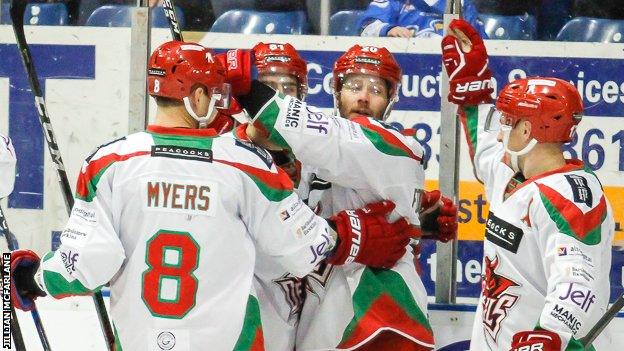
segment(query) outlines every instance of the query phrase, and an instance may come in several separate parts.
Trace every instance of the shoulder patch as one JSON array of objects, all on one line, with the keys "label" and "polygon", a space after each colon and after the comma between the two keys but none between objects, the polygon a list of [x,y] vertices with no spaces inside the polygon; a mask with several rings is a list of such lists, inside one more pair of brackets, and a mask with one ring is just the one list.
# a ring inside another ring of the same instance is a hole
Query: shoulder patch
[{"label": "shoulder patch", "polygon": [[570,185],[572,189],[573,194],[574,202],[579,203],[583,203],[590,207],[591,207],[593,203],[593,199],[591,190],[589,186],[586,178],[582,176],[574,174],[566,174],[565,177],[567,181]]},{"label": "shoulder patch", "polygon": [[236,138],[235,145],[243,148],[251,152],[260,158],[260,159],[270,170],[273,163],[273,159],[269,152],[266,150],[250,142],[240,140]]}]

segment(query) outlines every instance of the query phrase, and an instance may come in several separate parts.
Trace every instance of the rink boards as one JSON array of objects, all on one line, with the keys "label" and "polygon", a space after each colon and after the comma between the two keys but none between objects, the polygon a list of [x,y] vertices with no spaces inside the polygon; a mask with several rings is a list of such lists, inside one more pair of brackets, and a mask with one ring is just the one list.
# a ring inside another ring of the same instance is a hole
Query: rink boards
[{"label": "rink boards", "polygon": [[[27,27],[26,31],[43,87],[49,111],[72,186],[83,159],[98,145],[128,133],[130,58],[130,30],[123,28]],[[624,243],[624,172],[624,73],[620,56],[624,46],[619,44],[557,43],[489,41],[487,45],[491,56],[491,65],[498,90],[512,78],[533,75],[553,75],[572,81],[583,94],[587,114],[575,141],[565,149],[567,154],[582,159],[595,169],[603,184],[618,223],[616,239]],[[388,47],[404,69],[400,97],[390,120],[399,128],[414,128],[427,153],[427,189],[435,189],[439,171],[437,150],[439,143],[439,74],[440,70],[439,39],[420,40],[302,36],[268,36],[192,33],[186,37],[220,50],[234,47],[249,48],[259,42],[291,42],[308,62],[309,78],[308,102],[331,111],[333,106],[330,85],[332,63],[341,53],[355,43]],[[4,58],[0,70],[0,132],[11,134],[18,154],[18,174],[15,191],[8,201],[7,219],[22,245],[43,253],[54,245],[66,219],[66,213],[42,134],[10,27],[0,25],[0,57]],[[473,177],[465,143],[462,143],[459,207],[460,225],[458,292],[459,297],[475,297],[479,295],[484,217],[487,213],[487,203],[480,184]],[[421,259],[424,281],[429,294],[433,294],[434,245],[425,242]],[[611,273],[612,296],[622,291],[624,252],[614,249]],[[153,30],[152,47],[167,39],[167,30]]]}]

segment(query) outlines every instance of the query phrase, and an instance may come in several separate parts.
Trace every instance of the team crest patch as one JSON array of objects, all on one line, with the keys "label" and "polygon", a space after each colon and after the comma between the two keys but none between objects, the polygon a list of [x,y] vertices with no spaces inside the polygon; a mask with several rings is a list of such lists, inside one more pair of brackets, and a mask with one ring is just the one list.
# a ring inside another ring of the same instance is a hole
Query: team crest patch
[{"label": "team crest patch", "polygon": [[520,285],[512,280],[504,276],[499,274],[495,271],[500,262],[497,255],[492,261],[489,257],[485,256],[485,273],[483,281],[482,293],[484,298],[482,304],[483,311],[482,320],[484,329],[493,340],[497,342],[497,337],[502,325],[508,314],[509,310],[513,308],[519,297],[509,292],[509,289]]}]

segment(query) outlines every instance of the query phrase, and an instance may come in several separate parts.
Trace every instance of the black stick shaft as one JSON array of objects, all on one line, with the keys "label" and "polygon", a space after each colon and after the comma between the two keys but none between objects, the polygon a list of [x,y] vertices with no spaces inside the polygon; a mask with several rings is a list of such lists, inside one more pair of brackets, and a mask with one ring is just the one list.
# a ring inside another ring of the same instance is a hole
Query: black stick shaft
[{"label": "black stick shaft", "polygon": [[183,41],[181,30],[173,1],[174,0],[163,0],[163,8],[167,17],[169,21],[170,31],[171,29],[172,38],[177,41]]},{"label": "black stick shaft", "polygon": [[[13,0],[11,3],[10,13],[17,43],[26,72],[28,76],[32,91],[35,96],[35,101],[40,121],[42,125],[49,151],[56,168],[62,192],[65,202],[68,214],[70,214],[74,204],[74,200],[65,169],[45,105],[43,95],[28,44],[25,39],[23,17],[28,0]],[[101,292],[94,292],[93,298],[100,325],[106,341],[108,349],[112,351],[115,350],[114,342],[115,340],[113,331],[104,302]]]},{"label": "black stick shaft", "polygon": [[585,350],[589,350],[592,343],[597,337],[606,327],[617,314],[624,306],[624,293],[620,295],[620,296],[607,311],[592,328],[585,337],[581,338],[580,341],[584,346]]}]

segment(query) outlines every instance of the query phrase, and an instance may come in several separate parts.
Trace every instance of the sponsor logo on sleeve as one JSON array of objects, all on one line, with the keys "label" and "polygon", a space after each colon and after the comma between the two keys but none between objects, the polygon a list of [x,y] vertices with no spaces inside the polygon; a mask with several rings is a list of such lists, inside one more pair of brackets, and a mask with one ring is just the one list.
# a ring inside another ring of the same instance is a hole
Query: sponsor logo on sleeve
[{"label": "sponsor logo on sleeve", "polygon": [[581,327],[582,323],[580,319],[567,309],[566,309],[564,305],[555,304],[555,305],[551,311],[550,314],[551,317],[563,323],[567,327],[571,330],[571,332],[575,335]]},{"label": "sponsor logo on sleeve", "polygon": [[308,246],[312,254],[312,260],[308,263],[313,264],[317,264],[320,260],[324,259],[327,253],[332,247],[332,242],[330,239],[329,235],[326,230],[326,233],[322,234],[323,242]]},{"label": "sponsor logo on sleeve", "polygon": [[213,157],[212,151],[208,149],[202,149],[189,147],[185,147],[172,145],[154,145],[151,149],[151,157],[164,157],[182,159],[199,161],[206,162],[212,162]]},{"label": "sponsor logo on sleeve", "polygon": [[[285,208],[282,208],[278,210],[278,216],[280,220],[280,221],[285,222],[291,219],[296,216],[303,207],[304,206],[303,202],[298,200],[290,204]],[[310,218],[313,219],[313,217]]]},{"label": "sponsor logo on sleeve", "polygon": [[70,250],[69,251],[65,251],[61,252],[61,259],[68,273],[72,274],[76,269],[75,270],[75,265],[78,259],[79,255],[79,254]]},{"label": "sponsor logo on sleeve", "polygon": [[72,215],[73,217],[81,219],[83,222],[80,224],[86,224],[90,226],[95,226],[97,223],[97,216],[95,211],[84,208],[82,208],[78,206],[74,206],[72,210]]},{"label": "sponsor logo on sleeve", "polygon": [[322,135],[326,136],[329,135],[331,128],[330,120],[329,117],[322,113],[322,112],[310,107],[306,106],[307,115],[306,120],[306,126],[305,133],[311,135]]},{"label": "sponsor logo on sleeve", "polygon": [[557,247],[557,255],[560,259],[564,260],[571,259],[571,260],[581,258],[583,261],[583,263],[590,267],[594,267],[593,259],[582,250],[579,246],[573,244],[569,245],[564,245]]},{"label": "sponsor logo on sleeve", "polygon": [[558,298],[559,300],[572,303],[579,307],[583,311],[587,313],[592,304],[596,303],[596,295],[592,291],[592,290],[581,285],[574,283],[568,283],[563,292]]},{"label": "sponsor logo on sleeve", "polygon": [[577,267],[573,265],[572,265],[565,268],[565,273],[567,277],[576,278],[580,278],[584,280],[589,283],[593,282],[595,280],[594,276],[583,267]]},{"label": "sponsor logo on sleeve", "polygon": [[583,203],[587,206],[591,208],[593,199],[591,191],[585,178],[579,175],[570,174],[565,176],[572,189],[574,202],[579,203]]},{"label": "sponsor logo on sleeve", "polygon": [[524,233],[521,229],[499,218],[490,211],[486,224],[486,231],[485,235],[486,239],[498,246],[516,254]]},{"label": "sponsor logo on sleeve", "polygon": [[283,129],[298,130],[301,128],[302,102],[294,98],[290,98],[289,101],[286,112],[286,115],[283,122]]}]

